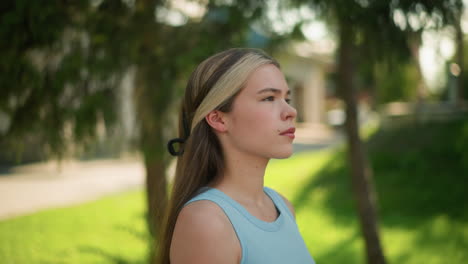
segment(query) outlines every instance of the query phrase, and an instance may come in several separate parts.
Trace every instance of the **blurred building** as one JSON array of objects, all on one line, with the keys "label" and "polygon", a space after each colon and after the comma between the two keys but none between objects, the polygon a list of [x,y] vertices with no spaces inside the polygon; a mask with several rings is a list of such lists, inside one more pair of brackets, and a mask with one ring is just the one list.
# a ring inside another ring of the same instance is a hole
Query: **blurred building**
[{"label": "blurred building", "polygon": [[303,41],[305,42],[290,42],[273,55],[279,62],[287,80],[291,93],[292,104],[297,110],[297,118],[296,143],[305,143],[322,142],[332,139],[332,133],[330,118],[329,99],[334,93],[329,80],[329,74],[334,71],[334,43]]},{"label": "blurred building", "polygon": [[292,42],[275,54],[275,57],[280,63],[291,90],[291,95],[292,103],[298,113],[297,122],[304,125],[323,124],[327,124],[326,109],[327,87],[327,76],[333,69],[334,62],[330,50],[325,50],[319,47],[318,44],[310,42]]}]

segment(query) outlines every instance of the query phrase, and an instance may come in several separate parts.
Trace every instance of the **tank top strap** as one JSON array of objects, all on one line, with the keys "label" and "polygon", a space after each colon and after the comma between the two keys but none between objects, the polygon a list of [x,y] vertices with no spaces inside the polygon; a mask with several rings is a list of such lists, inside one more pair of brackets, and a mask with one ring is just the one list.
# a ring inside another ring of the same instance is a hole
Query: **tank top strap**
[{"label": "tank top strap", "polygon": [[237,210],[238,210],[233,202],[221,192],[216,189],[208,187],[202,187],[199,191],[197,195],[187,202],[184,206],[186,206],[191,203],[197,201],[203,200],[207,200],[213,202],[219,206],[224,212],[228,217],[230,219],[239,217],[238,214]]},{"label": "tank top strap", "polygon": [[292,218],[295,222],[295,219],[290,209],[287,205],[284,199],[274,190],[268,187],[264,187],[264,191],[268,194],[273,201],[277,207],[280,207],[280,211],[287,212],[287,215]]}]

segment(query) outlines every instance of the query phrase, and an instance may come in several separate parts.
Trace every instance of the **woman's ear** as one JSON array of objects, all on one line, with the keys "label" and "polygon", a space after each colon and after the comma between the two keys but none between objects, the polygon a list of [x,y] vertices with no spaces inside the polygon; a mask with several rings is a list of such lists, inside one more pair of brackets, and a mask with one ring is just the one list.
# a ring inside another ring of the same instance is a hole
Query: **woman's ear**
[{"label": "woman's ear", "polygon": [[225,132],[226,130],[225,115],[223,112],[216,110],[212,110],[205,118],[206,121],[215,131],[220,132]]}]

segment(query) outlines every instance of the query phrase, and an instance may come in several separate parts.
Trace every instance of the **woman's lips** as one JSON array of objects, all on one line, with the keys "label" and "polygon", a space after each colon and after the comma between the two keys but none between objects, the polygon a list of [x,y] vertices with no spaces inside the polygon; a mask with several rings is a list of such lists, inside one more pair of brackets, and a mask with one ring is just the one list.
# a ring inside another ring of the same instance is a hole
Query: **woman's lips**
[{"label": "woman's lips", "polygon": [[293,127],[291,128],[290,128],[280,133],[280,135],[290,137],[288,138],[294,139],[295,137],[295,128]]}]

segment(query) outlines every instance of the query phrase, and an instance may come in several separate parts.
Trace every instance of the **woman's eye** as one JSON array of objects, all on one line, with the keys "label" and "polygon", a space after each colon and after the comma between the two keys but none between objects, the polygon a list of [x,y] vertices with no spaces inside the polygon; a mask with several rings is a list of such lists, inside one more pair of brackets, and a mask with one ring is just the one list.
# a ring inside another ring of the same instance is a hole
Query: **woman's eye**
[{"label": "woman's eye", "polygon": [[274,99],[274,96],[270,96],[265,98],[264,97],[263,101],[274,101],[275,97]]},{"label": "woman's eye", "polygon": [[287,98],[287,99],[284,100],[289,104],[291,103],[291,99]]}]

